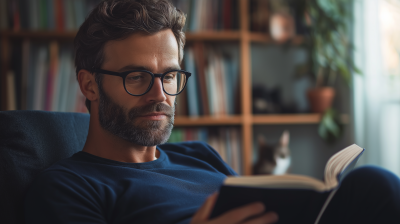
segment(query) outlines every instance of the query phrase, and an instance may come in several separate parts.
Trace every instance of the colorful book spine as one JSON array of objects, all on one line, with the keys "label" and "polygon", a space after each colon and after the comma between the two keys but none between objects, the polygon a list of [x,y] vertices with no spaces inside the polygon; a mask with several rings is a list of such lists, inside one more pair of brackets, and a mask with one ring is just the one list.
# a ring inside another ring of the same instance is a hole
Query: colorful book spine
[{"label": "colorful book spine", "polygon": [[54,30],[58,31],[73,30],[77,30],[81,25],[88,14],[101,0],[0,0],[0,30],[4,30],[8,29],[16,31],[25,30]]},{"label": "colorful book spine", "polygon": [[238,63],[239,58],[238,49],[232,46],[224,47],[216,47],[212,45],[204,45],[199,43],[192,46],[188,46],[185,50],[185,55],[184,59],[185,69],[195,75],[190,81],[187,86],[187,102],[189,111],[188,116],[194,116],[203,115],[220,116],[231,115],[235,114],[235,109],[238,103],[237,96],[239,86],[238,85]]}]

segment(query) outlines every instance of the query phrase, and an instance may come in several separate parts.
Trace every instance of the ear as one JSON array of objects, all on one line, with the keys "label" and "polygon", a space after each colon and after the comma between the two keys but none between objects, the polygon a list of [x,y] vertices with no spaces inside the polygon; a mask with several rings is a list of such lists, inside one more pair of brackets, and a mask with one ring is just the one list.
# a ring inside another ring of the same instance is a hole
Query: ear
[{"label": "ear", "polygon": [[266,145],[266,141],[263,135],[259,134],[257,138],[258,142],[258,145],[261,146],[265,146]]},{"label": "ear", "polygon": [[97,100],[99,96],[98,92],[98,88],[97,84],[95,80],[95,75],[84,69],[81,69],[78,73],[78,74],[77,78],[79,83],[80,89],[82,93],[88,100],[93,101]]},{"label": "ear", "polygon": [[289,145],[290,136],[289,131],[285,130],[282,135],[280,139],[280,145],[286,147]]}]

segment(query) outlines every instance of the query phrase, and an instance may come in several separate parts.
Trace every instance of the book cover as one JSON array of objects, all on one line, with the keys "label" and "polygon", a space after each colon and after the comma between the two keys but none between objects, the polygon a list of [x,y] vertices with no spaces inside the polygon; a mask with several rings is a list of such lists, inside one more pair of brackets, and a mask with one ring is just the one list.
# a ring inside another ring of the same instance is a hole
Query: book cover
[{"label": "book cover", "polygon": [[218,106],[218,104],[216,100],[216,89],[215,91],[216,87],[215,69],[214,62],[215,62],[214,55],[208,48],[207,51],[207,57],[209,62],[205,72],[205,76],[207,88],[207,93],[209,105],[209,109],[210,115],[215,115],[216,113],[216,109]]},{"label": "book cover", "polygon": [[21,88],[21,109],[26,111],[27,107],[27,98],[28,80],[30,64],[31,57],[30,56],[31,45],[29,40],[23,40],[22,45],[22,63]]},{"label": "book cover", "polygon": [[0,0],[0,30],[4,30],[8,28],[9,20],[8,22],[7,7],[7,0]]},{"label": "book cover", "polygon": [[48,18],[47,20],[48,15],[47,11],[48,9],[48,5],[46,0],[39,0],[39,28],[45,30],[43,29],[48,29]]},{"label": "book cover", "polygon": [[74,30],[75,28],[74,14],[73,9],[73,2],[70,0],[62,0],[62,3],[64,11],[64,15],[65,29],[68,30]]},{"label": "book cover", "polygon": [[11,4],[12,10],[13,26],[13,30],[15,31],[19,31],[21,28],[20,13],[18,3],[17,1],[12,1]]},{"label": "book cover", "polygon": [[65,67],[65,59],[66,61],[65,52],[64,54],[65,50],[64,47],[60,47],[59,59],[58,66],[56,73],[56,78],[54,81],[54,87],[52,101],[51,106],[52,104],[51,111],[59,111],[60,106],[59,105],[61,95],[63,86],[64,85],[63,82],[63,72],[66,68]]},{"label": "book cover", "polygon": [[35,30],[39,29],[39,0],[29,0],[29,17],[29,25],[30,29]]},{"label": "book cover", "polygon": [[52,107],[53,100],[55,88],[57,87],[57,80],[58,72],[57,74],[59,63],[58,55],[59,53],[59,47],[57,42],[56,41],[52,41],[49,46],[49,50],[50,52],[49,57],[49,66],[47,78],[46,92],[45,99],[46,97],[45,104],[45,110],[47,111],[51,111]]},{"label": "book cover", "polygon": [[15,84],[16,84],[14,71],[10,70],[7,73],[6,79],[7,83],[7,110],[17,110],[17,101]]},{"label": "book cover", "polygon": [[55,13],[54,0],[47,0],[47,29],[51,30],[55,30],[56,26],[56,20]]},{"label": "book cover", "polygon": [[75,26],[77,30],[83,23],[85,19],[85,10],[84,10],[86,6],[85,5],[85,1],[79,0],[74,0],[74,4],[75,18]]},{"label": "book cover", "polygon": [[270,175],[265,175],[238,177],[228,177],[220,188],[220,192],[212,213],[211,219],[233,209],[253,202],[261,201],[265,206],[267,211],[274,211],[278,213],[279,217],[279,223],[314,223],[321,217],[330,200],[336,191],[340,186],[340,182],[354,167],[364,150],[354,144],[333,155],[326,165],[325,170],[325,182],[310,177],[299,175],[280,175],[276,176]]},{"label": "book cover", "polygon": [[56,30],[61,32],[65,30],[65,23],[64,19],[65,19],[63,3],[62,0],[55,0],[54,4],[54,8],[56,20]]},{"label": "book cover", "polygon": [[43,45],[39,47],[38,54],[38,59],[36,68],[35,81],[34,89],[33,108],[35,110],[43,110],[44,108],[45,89],[46,85],[47,77],[48,65],[47,61],[48,57],[48,50],[46,46]]},{"label": "book cover", "polygon": [[184,59],[185,69],[188,71],[192,73],[192,75],[188,80],[186,90],[187,88],[187,97],[188,111],[188,115],[194,117],[199,116],[199,106],[197,90],[196,75],[197,77],[194,61],[193,51],[190,47],[185,50]]},{"label": "book cover", "polygon": [[223,17],[223,29],[226,30],[231,30],[232,28],[231,24],[231,20],[232,14],[231,16],[232,11],[231,10],[232,4],[232,0],[223,0],[223,13],[222,11]]},{"label": "book cover", "polygon": [[34,90],[36,79],[36,74],[38,62],[38,50],[40,46],[38,45],[31,44],[30,49],[28,69],[27,86],[27,93],[26,97],[27,101],[27,109],[29,110],[33,110],[34,96],[35,90]]},{"label": "book cover", "polygon": [[200,96],[201,108],[202,115],[206,115],[206,116],[210,114],[209,105],[207,94],[207,89],[205,77],[205,70],[206,66],[205,59],[205,50],[204,43],[198,42],[194,44],[194,56],[197,69],[198,83],[199,88],[200,92]]}]

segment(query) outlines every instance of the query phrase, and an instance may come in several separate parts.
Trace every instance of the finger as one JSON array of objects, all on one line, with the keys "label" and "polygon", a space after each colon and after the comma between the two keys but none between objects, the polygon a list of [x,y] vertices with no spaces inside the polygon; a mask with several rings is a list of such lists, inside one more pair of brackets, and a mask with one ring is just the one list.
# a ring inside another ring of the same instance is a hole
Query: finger
[{"label": "finger", "polygon": [[267,213],[262,215],[256,218],[249,220],[242,224],[269,224],[276,223],[278,221],[278,217],[277,213],[273,212],[269,212]]},{"label": "finger", "polygon": [[199,221],[204,221],[208,220],[209,217],[216,201],[219,193],[215,192],[206,199],[206,200],[200,208],[195,214],[192,219],[192,220]]},{"label": "finger", "polygon": [[225,213],[216,219],[217,223],[239,223],[253,216],[261,214],[265,209],[264,205],[260,202],[255,202],[257,203],[252,203],[232,210]]}]

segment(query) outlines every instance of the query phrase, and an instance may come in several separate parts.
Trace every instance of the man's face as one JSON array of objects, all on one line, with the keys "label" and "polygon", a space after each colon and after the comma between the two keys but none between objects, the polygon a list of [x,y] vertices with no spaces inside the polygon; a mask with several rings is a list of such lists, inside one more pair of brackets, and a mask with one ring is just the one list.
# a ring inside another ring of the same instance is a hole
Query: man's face
[{"label": "man's face", "polygon": [[[163,92],[162,85],[160,78],[155,78],[154,83],[150,91],[142,96],[131,96],[125,91],[122,78],[116,76],[104,75],[99,90],[100,95],[99,104],[99,117],[100,125],[106,130],[115,135],[135,144],[147,146],[152,146],[164,143],[168,140],[173,126],[174,114],[174,105],[175,97],[168,95]],[[147,70],[153,73],[163,73],[170,70],[179,69],[179,59],[177,42],[171,30],[167,29],[152,35],[148,35],[143,33],[136,33],[123,40],[110,41],[105,45],[104,50],[105,60],[103,64],[102,69],[110,71],[121,72],[137,69]]]}]

